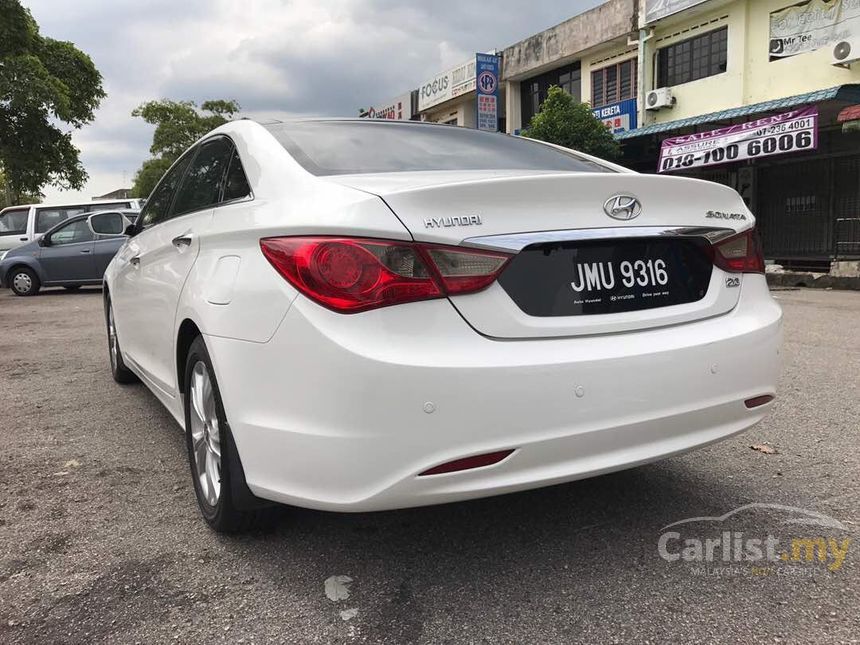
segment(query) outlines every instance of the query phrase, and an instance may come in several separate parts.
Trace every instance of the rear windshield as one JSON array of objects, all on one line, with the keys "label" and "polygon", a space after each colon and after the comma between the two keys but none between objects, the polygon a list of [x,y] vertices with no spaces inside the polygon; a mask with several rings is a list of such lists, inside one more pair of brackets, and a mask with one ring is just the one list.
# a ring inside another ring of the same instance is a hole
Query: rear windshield
[{"label": "rear windshield", "polygon": [[611,169],[581,157],[561,151],[527,139],[457,127],[402,123],[338,121],[326,122],[307,121],[265,126],[296,160],[313,175],[327,175],[419,171],[481,170],[531,170],[593,172],[613,172]]}]

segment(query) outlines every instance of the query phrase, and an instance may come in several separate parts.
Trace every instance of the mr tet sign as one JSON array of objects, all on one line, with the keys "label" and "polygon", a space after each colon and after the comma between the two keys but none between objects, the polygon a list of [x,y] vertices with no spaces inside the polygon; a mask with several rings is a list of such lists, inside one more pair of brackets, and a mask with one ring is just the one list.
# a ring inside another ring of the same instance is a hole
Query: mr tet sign
[{"label": "mr tet sign", "polygon": [[816,149],[818,142],[818,107],[807,107],[801,109],[743,124],[723,128],[707,132],[665,139],[662,143],[658,167],[660,173],[677,171],[691,168],[711,166],[743,160],[761,158],[775,155]]},{"label": "mr tet sign", "polygon": [[637,121],[637,99],[628,99],[623,101],[611,104],[598,108],[593,109],[594,115],[614,134],[638,128]]},{"label": "mr tet sign", "polygon": [[476,118],[478,130],[494,132],[498,131],[499,74],[500,62],[500,57],[495,55],[477,53],[476,58],[476,87],[477,91],[476,102]]}]

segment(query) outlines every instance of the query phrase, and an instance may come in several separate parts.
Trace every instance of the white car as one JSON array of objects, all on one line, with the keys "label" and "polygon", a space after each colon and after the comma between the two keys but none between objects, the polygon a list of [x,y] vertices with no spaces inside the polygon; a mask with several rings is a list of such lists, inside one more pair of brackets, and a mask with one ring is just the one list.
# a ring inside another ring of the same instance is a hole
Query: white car
[{"label": "white car", "polygon": [[724,439],[761,421],[776,394],[782,313],[769,294],[752,215],[733,189],[697,180],[641,175],[569,150],[531,140],[447,126],[395,122],[312,120],[264,125],[245,120],[224,125],[206,136],[176,162],[153,192],[128,239],[106,271],[104,292],[113,378],[120,382],[142,379],[185,430],[197,499],[205,519],[215,530],[238,530],[261,516],[271,502],[336,511],[368,511],[434,504],[530,489],[636,466]]}]

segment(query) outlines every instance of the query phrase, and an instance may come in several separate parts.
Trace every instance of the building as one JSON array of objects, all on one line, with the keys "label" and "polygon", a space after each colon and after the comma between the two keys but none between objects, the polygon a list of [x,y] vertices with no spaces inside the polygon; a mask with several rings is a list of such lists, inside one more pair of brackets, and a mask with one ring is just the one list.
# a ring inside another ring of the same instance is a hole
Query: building
[{"label": "building", "polygon": [[476,60],[472,58],[421,83],[418,89],[418,100],[417,109],[421,120],[473,128],[476,127]]},{"label": "building", "polygon": [[122,188],[110,192],[106,194],[98,196],[93,196],[91,200],[119,199],[126,199],[132,196],[132,188]]},{"label": "building", "polygon": [[786,265],[824,269],[834,261],[860,258],[860,134],[857,127],[860,114],[851,107],[860,104],[860,0],[642,0],[639,13],[639,122],[640,128],[617,134],[624,147],[624,164],[643,172],[668,172],[716,181],[737,188],[756,214],[766,256]]},{"label": "building", "polygon": [[[637,0],[610,0],[604,4],[504,49],[502,78],[506,104],[506,132],[515,134],[528,125],[532,116],[538,112],[550,86],[558,85],[580,100],[591,103],[594,108],[613,106],[637,97],[637,50],[634,38],[638,32]],[[623,106],[629,116],[631,109],[629,102]],[[633,109],[633,128],[637,112]]]}]

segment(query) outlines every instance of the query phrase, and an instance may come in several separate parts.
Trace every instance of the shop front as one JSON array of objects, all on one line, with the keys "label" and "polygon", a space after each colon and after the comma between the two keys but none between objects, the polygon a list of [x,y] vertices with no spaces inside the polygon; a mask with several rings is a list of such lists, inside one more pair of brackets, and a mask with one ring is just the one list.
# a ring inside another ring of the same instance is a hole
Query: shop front
[{"label": "shop front", "polygon": [[623,164],[641,172],[681,175],[719,182],[738,190],[756,217],[766,257],[789,268],[828,270],[833,262],[860,259],[860,110],[854,108],[860,102],[860,85],[852,84],[645,127],[616,134],[623,147]]}]

